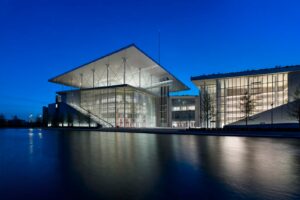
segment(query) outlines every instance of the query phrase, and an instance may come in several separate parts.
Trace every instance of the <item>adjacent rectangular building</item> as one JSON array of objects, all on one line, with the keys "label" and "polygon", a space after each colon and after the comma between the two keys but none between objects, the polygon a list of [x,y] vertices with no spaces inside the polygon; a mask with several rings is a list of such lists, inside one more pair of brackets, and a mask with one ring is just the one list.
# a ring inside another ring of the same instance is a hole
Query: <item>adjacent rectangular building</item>
[{"label": "adjacent rectangular building", "polygon": [[297,120],[289,115],[288,104],[293,101],[294,94],[300,83],[300,66],[289,66],[287,67],[279,67],[267,69],[255,70],[232,73],[206,75],[200,76],[191,77],[192,82],[196,85],[199,90],[200,100],[200,126],[210,128],[219,128],[228,125],[244,125],[246,121],[245,98],[250,98],[252,108],[249,114],[250,115],[248,124],[266,124],[295,123]]}]

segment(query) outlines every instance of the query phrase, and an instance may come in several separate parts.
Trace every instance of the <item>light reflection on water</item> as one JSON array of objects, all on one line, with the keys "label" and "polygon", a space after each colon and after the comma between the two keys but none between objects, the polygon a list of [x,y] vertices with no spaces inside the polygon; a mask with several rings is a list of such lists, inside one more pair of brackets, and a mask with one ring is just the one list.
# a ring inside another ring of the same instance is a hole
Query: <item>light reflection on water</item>
[{"label": "light reflection on water", "polygon": [[[27,132],[27,140],[25,136],[26,130],[5,129],[0,131],[0,194],[11,195],[9,191],[18,190],[18,194],[22,194],[24,188],[31,194],[30,198],[48,198],[97,199],[101,198],[108,199],[114,198],[131,199],[162,199],[167,198],[194,199],[300,199],[300,140],[259,138],[202,136],[118,133],[109,133],[90,131],[52,131],[35,129]],[[17,183],[12,182],[11,178],[18,179],[31,176],[30,180],[22,180]],[[17,173],[21,166],[22,171]],[[25,152],[26,146],[29,151]],[[7,190],[2,190],[3,186]]]}]

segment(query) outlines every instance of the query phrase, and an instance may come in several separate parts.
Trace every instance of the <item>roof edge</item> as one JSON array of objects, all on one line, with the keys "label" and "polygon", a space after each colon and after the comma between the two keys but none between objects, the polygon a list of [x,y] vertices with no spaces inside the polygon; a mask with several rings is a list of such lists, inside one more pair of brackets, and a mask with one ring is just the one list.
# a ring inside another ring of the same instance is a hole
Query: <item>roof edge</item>
[{"label": "roof edge", "polygon": [[244,76],[258,75],[263,74],[267,74],[285,72],[300,71],[300,65],[289,65],[291,66],[278,67],[266,68],[262,69],[258,69],[242,71],[236,72],[222,73],[203,75],[197,76],[193,76],[189,79],[192,81],[203,80],[211,79],[224,78],[228,78]]},{"label": "roof edge", "polygon": [[159,66],[169,74],[181,84],[186,88],[182,90],[177,90],[179,91],[183,91],[190,90],[190,88],[175,76],[171,73],[164,67],[160,64],[154,59],[150,56],[144,51],[140,48],[134,43],[132,43],[130,44],[125,46],[121,48],[104,55],[95,59],[84,64],[79,65],[79,66],[65,72],[49,79],[48,78],[48,82],[56,83],[54,80],[59,77],[69,73],[78,69],[84,66],[92,63],[104,58],[112,55],[128,48],[133,47],[135,48],[143,54],[149,59],[157,65]]},{"label": "roof edge", "polygon": [[134,44],[135,49],[136,48],[141,52],[153,62],[159,66],[169,74],[172,76],[180,83],[187,88],[183,90],[179,90],[182,91],[190,90],[190,88],[175,76],[171,73],[163,66],[154,59],[141,49],[137,46]]},{"label": "roof edge", "polygon": [[63,73],[49,79],[48,78],[48,82],[57,83],[53,80],[55,79],[66,74],[78,69],[84,66],[92,63],[97,61],[98,60],[102,59],[111,55],[119,52],[125,49],[132,47],[136,47],[138,49],[136,45],[134,44],[136,43],[133,43],[129,44],[121,48],[104,55],[90,61],[86,63],[79,65],[79,66],[69,70]]}]

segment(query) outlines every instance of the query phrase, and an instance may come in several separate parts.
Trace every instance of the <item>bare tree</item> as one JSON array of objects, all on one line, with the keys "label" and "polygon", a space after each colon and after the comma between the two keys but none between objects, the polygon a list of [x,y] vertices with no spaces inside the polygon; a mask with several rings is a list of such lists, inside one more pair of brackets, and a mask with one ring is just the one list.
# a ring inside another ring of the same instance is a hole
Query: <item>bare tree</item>
[{"label": "bare tree", "polygon": [[247,90],[241,98],[240,105],[240,109],[243,114],[244,112],[244,117],[246,126],[248,126],[248,121],[250,120],[250,116],[255,107],[255,106],[252,96],[248,90]]},{"label": "bare tree", "polygon": [[205,89],[202,93],[202,109],[203,113],[202,120],[204,120],[206,124],[206,128],[210,127],[209,126],[209,121],[213,118],[214,112],[214,108],[211,96],[210,95]]},{"label": "bare tree", "polygon": [[300,88],[298,87],[293,96],[294,100],[294,101],[289,104],[289,110],[288,108],[289,115],[297,119],[299,125],[300,127]]}]

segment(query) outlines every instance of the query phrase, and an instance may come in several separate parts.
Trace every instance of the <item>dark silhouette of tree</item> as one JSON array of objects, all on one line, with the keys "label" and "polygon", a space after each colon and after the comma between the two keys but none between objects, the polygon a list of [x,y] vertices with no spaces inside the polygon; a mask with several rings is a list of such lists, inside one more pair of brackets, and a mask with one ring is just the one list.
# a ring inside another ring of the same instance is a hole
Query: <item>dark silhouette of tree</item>
[{"label": "dark silhouette of tree", "polygon": [[300,127],[300,88],[298,87],[294,93],[293,96],[294,101],[293,101],[289,103],[289,107],[288,111],[290,116],[292,116],[292,117],[297,119],[299,125]]},{"label": "dark silhouette of tree", "polygon": [[58,116],[58,122],[59,120],[58,127],[59,125],[60,123],[62,127],[64,124],[65,114],[61,112],[60,112]]},{"label": "dark silhouette of tree", "polygon": [[244,112],[244,117],[246,126],[248,126],[248,121],[250,120],[250,116],[255,107],[254,103],[253,98],[249,91],[246,91],[242,97],[241,98],[240,105],[240,109],[243,114]]},{"label": "dark silhouette of tree", "polygon": [[69,128],[71,126],[72,128],[73,124],[73,116],[69,111],[67,114],[67,121]]},{"label": "dark silhouette of tree", "polygon": [[19,119],[17,115],[14,115],[13,118],[14,121],[18,121]]},{"label": "dark silhouette of tree", "polygon": [[204,90],[201,96],[202,100],[202,107],[203,115],[202,119],[204,120],[206,124],[206,128],[210,127],[209,126],[209,121],[213,118],[214,114],[214,108],[212,99],[208,92],[205,90]]},{"label": "dark silhouette of tree", "polygon": [[12,119],[8,121],[8,125],[12,127],[19,127],[24,126],[24,124],[23,120],[19,119],[17,115],[14,115]]},{"label": "dark silhouette of tree", "polygon": [[7,125],[7,121],[4,115],[2,114],[0,114],[0,127],[3,127]]},{"label": "dark silhouette of tree", "polygon": [[56,112],[51,119],[51,123],[53,127],[57,127],[58,125],[58,118]]},{"label": "dark silhouette of tree", "polygon": [[42,117],[40,116],[38,116],[36,117],[35,126],[40,127],[42,126]]},{"label": "dark silhouette of tree", "polygon": [[77,117],[79,126],[81,126],[82,122],[82,115],[79,113],[77,113]]}]

